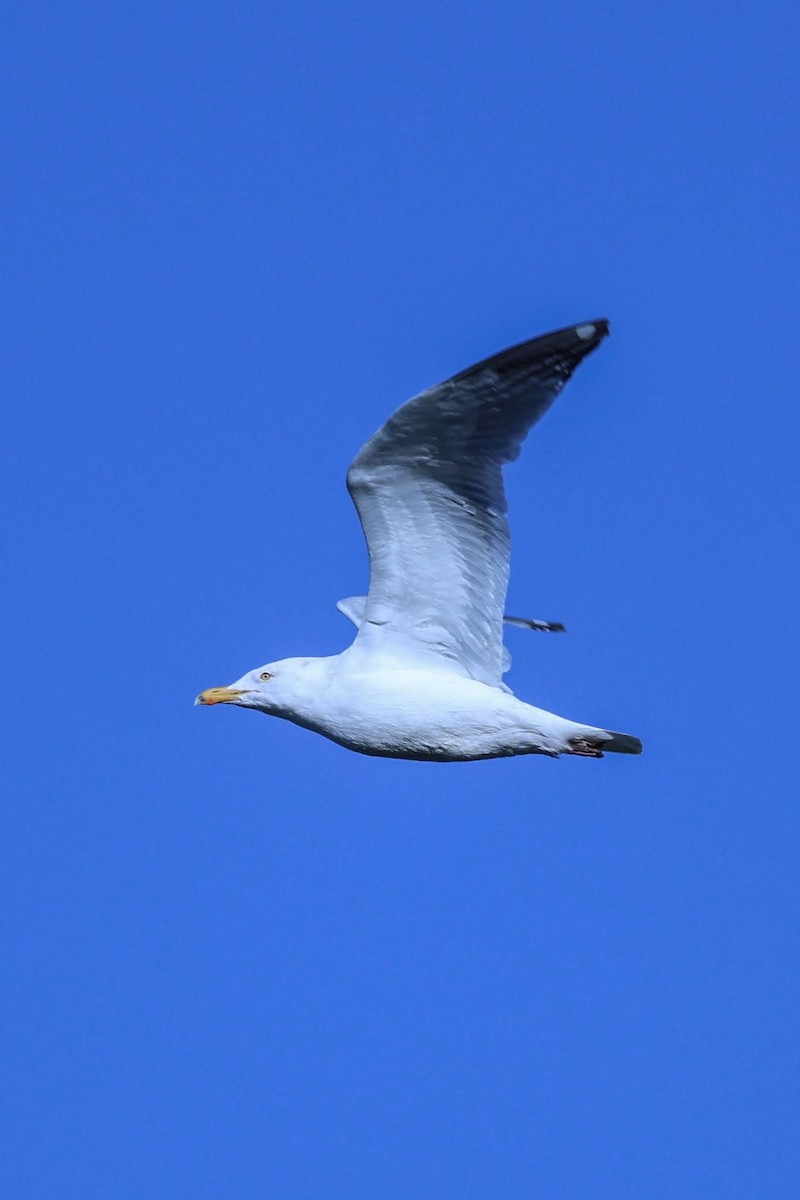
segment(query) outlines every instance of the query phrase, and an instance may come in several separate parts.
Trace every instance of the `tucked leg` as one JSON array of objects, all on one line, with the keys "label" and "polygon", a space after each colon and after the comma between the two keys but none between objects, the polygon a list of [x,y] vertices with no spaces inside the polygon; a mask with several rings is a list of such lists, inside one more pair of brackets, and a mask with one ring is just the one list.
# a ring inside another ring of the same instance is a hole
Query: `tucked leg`
[{"label": "tucked leg", "polygon": [[586,739],[580,738],[571,739],[569,743],[570,748],[568,752],[575,755],[597,758],[603,758],[603,752],[596,747],[591,745]]}]

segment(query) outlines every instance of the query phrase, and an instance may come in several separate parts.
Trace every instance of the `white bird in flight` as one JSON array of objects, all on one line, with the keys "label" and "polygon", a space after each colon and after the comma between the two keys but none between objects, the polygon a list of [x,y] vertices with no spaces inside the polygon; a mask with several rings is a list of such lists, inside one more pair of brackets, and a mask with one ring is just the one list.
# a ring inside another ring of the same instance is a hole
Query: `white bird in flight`
[{"label": "white bird in flight", "polygon": [[196,704],[232,704],[282,717],[363,754],[428,761],[464,761],[524,754],[603,756],[603,752],[641,753],[639,738],[566,719],[518,700],[501,679],[511,662],[503,643],[503,620],[530,628],[562,630],[561,624],[503,616],[509,572],[509,533],[501,468],[516,458],[529,429],[545,413],[582,359],[597,347],[610,330],[607,320],[596,320],[559,330],[510,348],[462,372],[405,403],[365,445],[350,466],[346,482],[365,532],[370,562],[369,595],[340,601],[338,607],[358,628],[353,644],[336,656],[279,660],[254,669],[229,686],[204,690]]}]

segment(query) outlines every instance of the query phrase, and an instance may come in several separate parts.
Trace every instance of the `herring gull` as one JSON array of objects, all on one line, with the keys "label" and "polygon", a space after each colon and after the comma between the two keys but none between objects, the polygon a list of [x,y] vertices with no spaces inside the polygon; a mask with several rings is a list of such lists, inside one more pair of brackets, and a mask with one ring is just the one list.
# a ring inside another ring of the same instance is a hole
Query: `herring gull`
[{"label": "herring gull", "polygon": [[369,595],[340,601],[338,607],[358,628],[353,644],[336,656],[278,660],[250,671],[228,687],[208,688],[197,697],[197,705],[232,704],[285,718],[348,748],[369,755],[429,761],[465,761],[523,754],[603,756],[604,751],[639,754],[642,744],[636,737],[569,720],[520,701],[501,678],[511,662],[503,643],[503,621],[537,630],[563,631],[559,623],[503,615],[509,572],[509,533],[501,468],[516,458],[529,429],[543,416],[582,359],[592,352],[609,332],[608,321],[600,319],[558,330],[501,352],[411,399],[366,443],[350,466],[346,481],[364,530],[370,562]]}]

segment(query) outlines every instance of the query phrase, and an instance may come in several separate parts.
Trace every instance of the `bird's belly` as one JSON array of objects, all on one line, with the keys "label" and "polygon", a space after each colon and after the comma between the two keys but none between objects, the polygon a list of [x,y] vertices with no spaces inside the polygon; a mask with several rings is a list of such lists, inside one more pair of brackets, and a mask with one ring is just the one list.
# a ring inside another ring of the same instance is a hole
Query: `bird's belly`
[{"label": "bird's belly", "polygon": [[358,680],[349,679],[339,699],[335,686],[326,693],[324,706],[302,723],[345,747],[369,755],[431,761],[462,761],[537,752],[529,731],[520,722],[513,706],[525,707],[496,689],[468,680],[422,676],[414,679],[415,672],[399,672],[395,677],[382,673],[375,678],[368,675]]}]

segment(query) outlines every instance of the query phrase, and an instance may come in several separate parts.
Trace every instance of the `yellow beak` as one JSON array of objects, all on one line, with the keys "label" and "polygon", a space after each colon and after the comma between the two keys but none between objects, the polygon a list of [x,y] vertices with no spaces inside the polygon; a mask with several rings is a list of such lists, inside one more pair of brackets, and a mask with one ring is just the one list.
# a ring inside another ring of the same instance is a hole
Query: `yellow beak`
[{"label": "yellow beak", "polygon": [[237,698],[245,693],[241,690],[232,689],[227,687],[216,687],[207,689],[200,693],[195,702],[196,705],[212,705],[220,703],[229,703],[234,702]]}]

